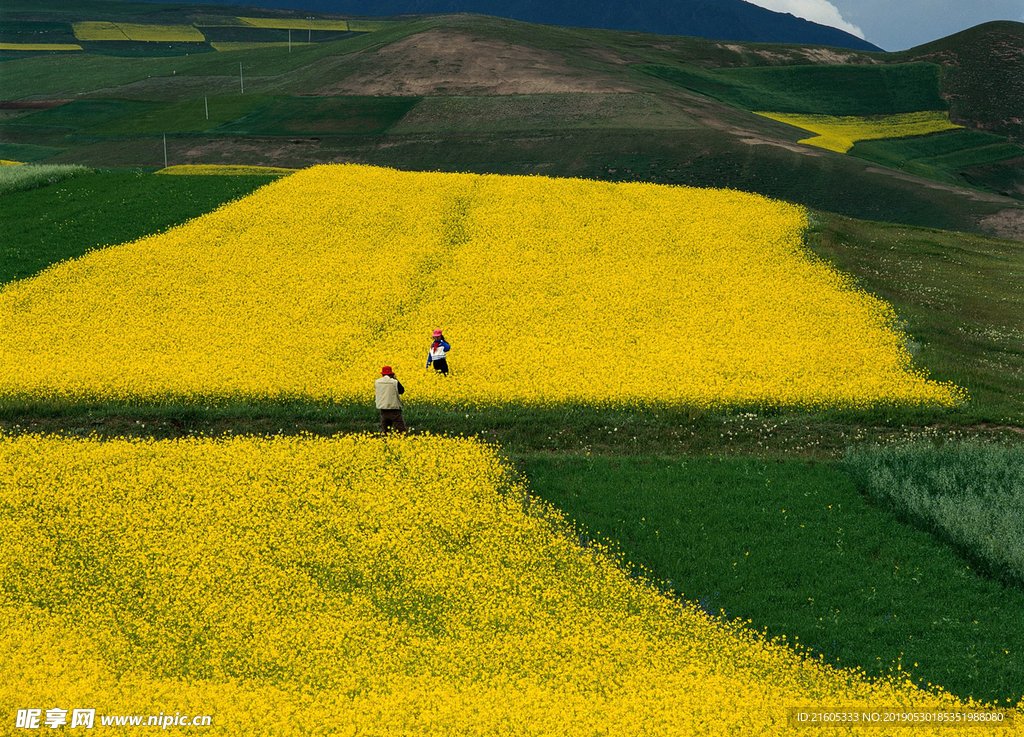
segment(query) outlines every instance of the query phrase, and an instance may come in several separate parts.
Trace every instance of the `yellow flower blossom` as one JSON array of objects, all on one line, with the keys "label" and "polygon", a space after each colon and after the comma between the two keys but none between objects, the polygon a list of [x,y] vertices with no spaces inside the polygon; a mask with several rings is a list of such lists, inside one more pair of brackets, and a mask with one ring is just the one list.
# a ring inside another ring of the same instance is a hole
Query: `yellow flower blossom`
[{"label": "yellow flower blossom", "polygon": [[[383,440],[367,436],[98,441],[25,435],[0,439],[0,712],[9,720],[18,708],[95,708],[99,714],[210,714],[209,735],[437,735],[646,734],[655,735],[792,734],[786,713],[790,706],[952,710],[982,706],[912,686],[903,676],[879,680],[825,666],[781,642],[767,642],[741,625],[720,622],[628,576],[600,546],[581,547],[571,526],[551,508],[535,499],[491,449],[473,440],[424,436]],[[1020,734],[988,723],[958,727],[957,734]],[[824,725],[815,734],[879,734],[878,728]],[[929,728],[886,725],[885,735],[929,735]],[[98,734],[149,734],[118,726]]]},{"label": "yellow flower blossom", "polygon": [[[91,253],[0,289],[0,395],[196,400],[291,397],[345,402],[366,400],[382,364],[393,365],[415,403],[548,405],[553,403],[714,405],[752,403],[811,406],[861,406],[881,402],[953,404],[963,393],[928,380],[914,370],[891,308],[803,250],[804,208],[734,191],[522,177],[411,173],[361,166],[320,166],[293,174],[217,211],[162,234]],[[431,330],[441,328],[452,345],[448,380],[424,371]]]}]

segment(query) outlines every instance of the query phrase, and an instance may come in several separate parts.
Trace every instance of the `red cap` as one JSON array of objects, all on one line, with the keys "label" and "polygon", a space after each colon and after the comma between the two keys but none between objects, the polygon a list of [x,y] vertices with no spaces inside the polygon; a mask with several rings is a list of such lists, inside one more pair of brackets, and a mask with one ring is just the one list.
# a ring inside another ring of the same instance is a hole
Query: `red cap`
[{"label": "red cap", "polygon": [[440,329],[435,329],[433,332],[433,337],[441,337],[443,333]]},{"label": "red cap", "polygon": [[392,368],[389,366],[383,366],[381,370],[381,374],[384,375],[392,375],[393,373]]}]

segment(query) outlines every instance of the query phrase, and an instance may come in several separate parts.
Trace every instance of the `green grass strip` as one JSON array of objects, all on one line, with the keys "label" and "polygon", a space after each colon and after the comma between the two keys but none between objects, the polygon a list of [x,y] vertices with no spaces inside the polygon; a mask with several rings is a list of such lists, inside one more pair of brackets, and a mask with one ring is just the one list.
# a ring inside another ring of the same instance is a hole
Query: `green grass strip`
[{"label": "green grass strip", "polygon": [[1016,701],[1024,690],[1024,632],[1019,623],[1024,593],[977,574],[972,566],[934,536],[898,521],[888,510],[869,504],[838,464],[740,458],[571,457],[534,454],[520,457],[517,464],[536,494],[557,505],[586,528],[589,535],[613,544],[638,573],[652,576],[713,614],[745,619],[774,636],[786,635],[840,666],[862,668],[870,674],[884,673],[898,660],[921,684],[936,683],[958,695]]}]

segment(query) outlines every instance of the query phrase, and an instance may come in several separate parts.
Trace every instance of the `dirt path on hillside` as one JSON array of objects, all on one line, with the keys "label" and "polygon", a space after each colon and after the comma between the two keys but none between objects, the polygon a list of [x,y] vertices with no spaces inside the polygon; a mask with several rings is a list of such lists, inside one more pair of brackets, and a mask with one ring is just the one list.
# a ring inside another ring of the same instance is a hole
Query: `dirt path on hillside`
[{"label": "dirt path on hillside", "polygon": [[1014,208],[1000,211],[981,220],[980,225],[1002,238],[1024,242],[1024,208]]},{"label": "dirt path on hillside", "polygon": [[475,36],[458,30],[432,29],[390,44],[371,53],[364,53],[355,72],[342,80],[322,87],[315,92],[320,95],[398,95],[419,96],[441,94],[505,95],[567,93],[613,93],[638,91],[614,78],[587,70],[574,70],[557,54],[542,49],[515,45],[501,40]]}]

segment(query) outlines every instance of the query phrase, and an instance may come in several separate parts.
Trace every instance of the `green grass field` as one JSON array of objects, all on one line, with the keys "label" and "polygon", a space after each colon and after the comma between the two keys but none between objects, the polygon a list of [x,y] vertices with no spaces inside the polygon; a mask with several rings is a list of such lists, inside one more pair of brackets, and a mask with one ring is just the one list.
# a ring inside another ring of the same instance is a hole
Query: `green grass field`
[{"label": "green grass field", "polygon": [[[1020,163],[1024,158],[1024,146],[1011,143],[1002,137],[975,131],[962,130],[910,138],[875,141],[864,141],[856,143],[850,153],[855,156],[924,177],[959,183],[966,181],[1002,194],[1012,195],[1022,176]],[[978,173],[972,179],[968,172],[973,170]]]},{"label": "green grass field", "polygon": [[134,103],[135,109],[130,114],[102,121],[87,129],[90,134],[108,136],[156,134],[194,133],[207,132],[272,105],[274,100],[268,96],[255,94],[246,95],[235,94],[231,95],[212,95],[205,99],[201,98],[165,103]]},{"label": "green grass field", "polygon": [[786,635],[834,663],[880,675],[898,661],[923,685],[936,682],[957,695],[1015,702],[1024,691],[1024,632],[1018,624],[1024,593],[980,576],[939,539],[900,522],[887,511],[870,505],[836,464],[743,458],[587,457],[531,455],[517,461],[535,491],[583,525],[588,535],[613,544],[637,568],[712,613],[745,620],[775,636]]},{"label": "green grass field", "polygon": [[155,104],[137,101],[100,99],[92,100],[74,100],[52,108],[28,113],[17,118],[16,126],[59,128],[69,132],[77,129],[86,130],[95,130],[105,125],[113,124],[134,117],[142,111],[153,109]]},{"label": "green grass field", "polygon": [[972,166],[960,173],[962,177],[976,187],[983,188],[1018,198],[1024,197],[1024,157],[1000,162],[996,164],[987,166]]},{"label": "green grass field", "polygon": [[0,142],[0,159],[27,162],[33,162],[52,157],[62,153],[64,149],[54,147],[31,144],[23,144],[8,142]]},{"label": "green grass field", "polygon": [[223,126],[222,132],[249,135],[318,135],[323,134],[344,135],[377,134],[382,133],[397,122],[419,102],[420,98],[412,97],[311,97],[307,98],[276,98],[267,105],[255,108],[251,113]]}]

